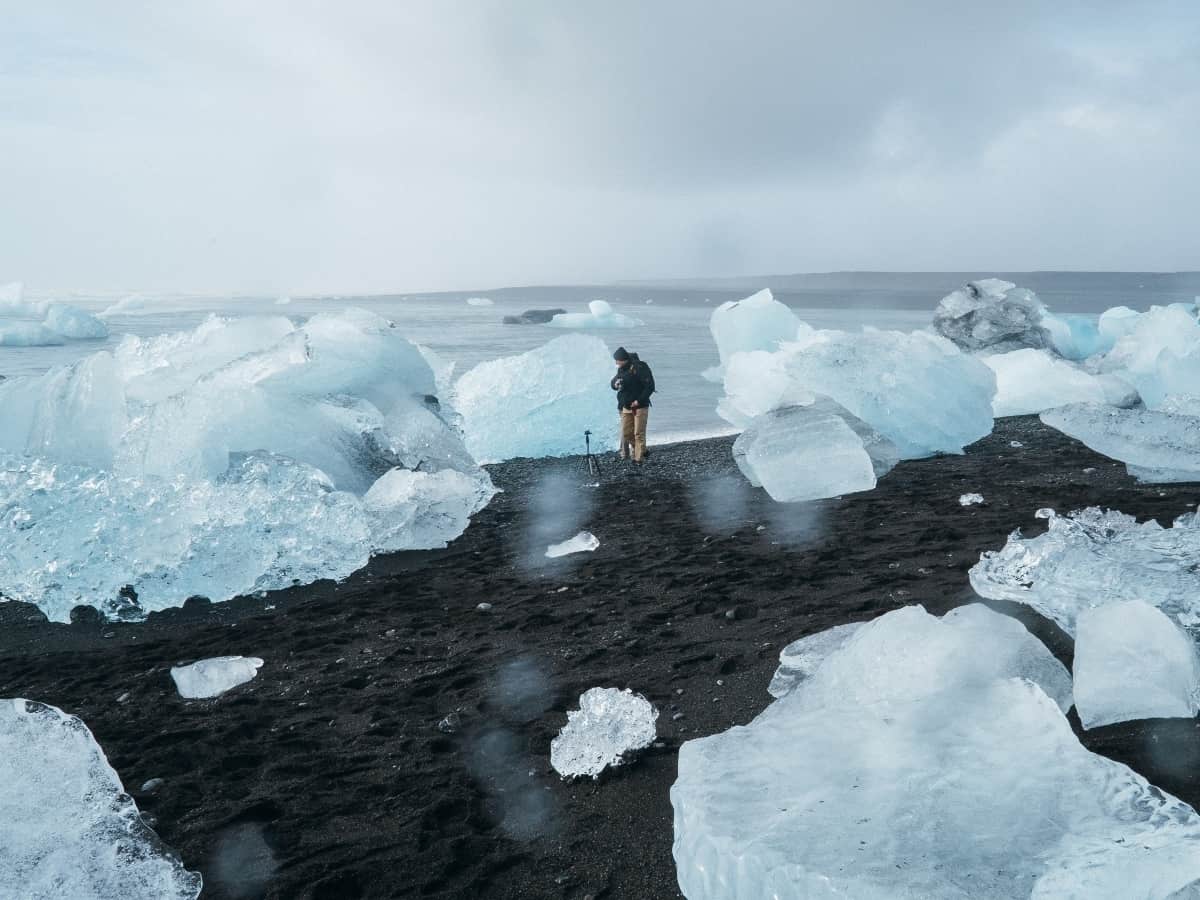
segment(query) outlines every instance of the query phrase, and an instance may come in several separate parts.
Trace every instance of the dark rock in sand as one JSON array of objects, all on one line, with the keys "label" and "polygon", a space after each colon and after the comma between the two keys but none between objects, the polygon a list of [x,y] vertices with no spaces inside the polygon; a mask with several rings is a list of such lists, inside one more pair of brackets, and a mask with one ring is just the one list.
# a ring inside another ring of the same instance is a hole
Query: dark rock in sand
[{"label": "dark rock in sand", "polygon": [[553,309],[534,309],[528,310],[519,315],[505,315],[502,320],[503,324],[523,325],[528,324],[544,324],[550,322],[555,315],[563,314],[567,311],[558,307]]},{"label": "dark rock in sand", "polygon": [[[1034,510],[1104,506],[1168,523],[1194,500],[1196,485],[1137,485],[1114,463],[1029,417],[998,421],[996,432],[959,455],[901,463],[871,492],[804,505],[803,529],[736,473],[728,438],[658,448],[639,479],[621,478],[622,466],[606,464],[599,489],[580,459],[514,461],[490,469],[502,492],[450,549],[382,557],[339,584],[326,581],[257,598],[243,598],[102,629],[67,628],[30,614],[27,604],[0,603],[0,689],[67,709],[87,722],[126,786],[162,777],[170,787],[148,797],[160,836],[206,877],[205,897],[330,898],[677,898],[669,795],[679,741],[746,723],[765,708],[780,647],[807,634],[919,602],[935,615],[974,600],[966,572],[984,550],[999,548],[1016,526],[1030,536],[1046,529]],[[577,696],[596,685],[633,688],[664,712],[665,749],[643,755],[598,783],[567,784],[547,770],[549,747]],[[1193,720],[1150,720],[1079,732],[1085,745],[1127,764],[1188,803],[1200,803],[1200,731]],[[234,654],[270,657],[250,690],[196,712],[145,675],[175,661]],[[557,541],[586,526],[602,540],[595,553],[544,561],[535,497],[550,475],[556,475],[571,519]],[[1068,636],[1024,606],[991,604],[1025,623],[1069,667],[1073,648]],[[959,507],[957,497],[974,489],[986,493],[988,506]],[[110,702],[130,689],[153,702]],[[446,734],[436,724],[458,713],[458,727]],[[495,603],[497,614],[480,615],[479,602]]]},{"label": "dark rock in sand", "polygon": [[70,624],[85,627],[97,627],[105,624],[105,619],[99,610],[92,606],[84,605],[77,605],[70,610],[69,615]]}]

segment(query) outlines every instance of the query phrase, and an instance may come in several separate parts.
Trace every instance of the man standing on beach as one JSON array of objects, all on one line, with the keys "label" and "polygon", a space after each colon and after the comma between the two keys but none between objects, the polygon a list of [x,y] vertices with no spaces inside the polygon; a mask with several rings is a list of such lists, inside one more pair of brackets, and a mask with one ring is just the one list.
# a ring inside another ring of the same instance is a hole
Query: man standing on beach
[{"label": "man standing on beach", "polygon": [[611,388],[617,392],[617,400],[620,419],[620,443],[619,456],[623,459],[631,459],[640,466],[646,454],[646,430],[651,395],[655,389],[654,378],[649,366],[641,360],[636,353],[630,353],[620,346],[613,355],[618,370],[611,381]]}]

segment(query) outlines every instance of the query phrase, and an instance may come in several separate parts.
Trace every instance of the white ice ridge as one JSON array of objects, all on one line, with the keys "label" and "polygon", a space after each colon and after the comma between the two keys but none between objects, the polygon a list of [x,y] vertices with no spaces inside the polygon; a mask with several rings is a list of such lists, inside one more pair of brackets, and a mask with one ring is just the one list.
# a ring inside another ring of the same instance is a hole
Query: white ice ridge
[{"label": "white ice ridge", "polygon": [[782,407],[755,417],[735,441],[733,451],[735,462],[750,484],[763,487],[775,501],[797,502],[868,490],[875,487],[877,478],[889,471],[898,461],[897,450],[892,443],[834,401],[821,397],[810,404]]},{"label": "white ice ridge", "polygon": [[0,897],[39,900],[194,900],[201,892],[201,875],[186,871],[177,858],[144,823],[133,800],[124,791],[119,778],[83,721],[50,706],[21,699],[0,699]]},{"label": "white ice ridge", "polygon": [[563,777],[596,777],[607,767],[620,765],[627,754],[650,745],[655,740],[658,712],[647,699],[629,690],[595,687],[580,696],[580,709],[569,711],[567,723],[551,743],[550,758],[552,767]]},{"label": "white ice ridge", "polygon": [[867,328],[859,332],[816,330],[803,324],[795,341],[783,342],[773,353],[761,350],[733,353],[726,362],[724,378],[725,395],[717,411],[734,426],[746,427],[754,417],[782,407],[811,403],[815,394],[828,397],[894,444],[901,459],[918,458],[941,452],[954,453],[991,432],[995,377],[988,367],[944,338],[926,332],[900,333]]},{"label": "white ice ridge", "polygon": [[70,340],[89,340],[107,338],[109,333],[107,327],[101,320],[81,309],[54,301],[25,299],[21,283],[0,286],[0,346],[47,346],[60,345]]},{"label": "white ice ridge", "polygon": [[365,564],[372,553],[441,546],[458,536],[495,490],[456,434],[453,409],[437,398],[434,374],[422,354],[385,319],[359,309],[315,316],[299,327],[284,317],[210,318],[194,330],[146,339],[126,335],[117,347],[39,376],[0,381],[0,580],[5,598],[34,602],[53,620],[66,621],[74,604],[93,604],[110,615],[123,607],[117,596],[127,584],[139,597],[133,614],[174,606],[196,593],[214,600],[326,578],[341,578]]},{"label": "white ice ridge", "polygon": [[615,311],[606,300],[593,300],[588,303],[589,313],[561,313],[554,315],[548,324],[552,327],[574,329],[603,329],[636,327],[643,324],[640,320]]},{"label": "white ice ridge", "polygon": [[1180,717],[1193,718],[1200,709],[1200,654],[1192,637],[1158,609],[1137,599],[1082,610],[1077,619],[1073,672],[1075,704],[1084,729],[1136,719]]},{"label": "white ice ridge", "polygon": [[172,667],[170,673],[180,696],[186,699],[205,699],[217,697],[231,689],[252,680],[264,662],[260,657],[224,656],[200,660],[189,665]]},{"label": "white ice ridge", "polygon": [[1136,598],[1158,608],[1184,627],[1200,627],[1200,573],[1195,564],[1200,555],[1200,525],[1194,512],[1179,517],[1169,529],[1152,520],[1139,524],[1133,516],[1092,507],[1060,517],[1047,509],[1048,531],[1028,540],[1015,531],[1001,550],[984,552],[979,562],[970,570],[970,585],[983,597],[1025,603],[1074,636],[1077,618],[1085,609]]},{"label": "white ice ridge", "polygon": [[609,385],[614,369],[611,353],[601,338],[584,335],[564,335],[525,353],[481,363],[459,377],[454,389],[454,404],[461,415],[466,446],[480,462],[489,463],[520,456],[531,457],[560,456],[584,452],[584,430],[591,430],[593,450],[616,446],[618,423],[615,395]]},{"label": "white ice ridge", "polygon": [[477,296],[467,298],[466,303],[471,306],[480,307],[486,307],[494,305],[494,301],[490,298],[486,297]]},{"label": "white ice ridge", "polygon": [[544,555],[549,558],[555,558],[576,553],[594,551],[599,547],[600,541],[596,536],[587,531],[581,531],[572,538],[549,546]]},{"label": "white ice ridge", "polygon": [[1125,900],[1134,884],[1140,897],[1188,896],[1200,886],[1200,817],[1186,804],[1159,791],[1123,765],[1086,751],[1075,737],[1061,708],[1045,692],[1071,692],[1065,670],[1016,622],[997,628],[998,615],[982,610],[940,620],[915,607],[888,614],[861,628],[826,656],[811,675],[747,725],[682,745],[678,777],[670,793],[674,810],[674,853],[680,890],[690,900],[813,900],[819,898],[958,900],[962,897]]}]

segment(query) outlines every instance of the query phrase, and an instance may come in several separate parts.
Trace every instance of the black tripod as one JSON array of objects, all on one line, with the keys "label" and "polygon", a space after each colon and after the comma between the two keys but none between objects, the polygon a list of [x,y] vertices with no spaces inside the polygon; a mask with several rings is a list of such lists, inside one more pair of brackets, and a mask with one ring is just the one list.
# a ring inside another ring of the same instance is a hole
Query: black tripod
[{"label": "black tripod", "polygon": [[586,463],[590,475],[594,477],[599,477],[601,472],[600,460],[591,452],[590,445],[590,440],[591,430],[585,430]]}]

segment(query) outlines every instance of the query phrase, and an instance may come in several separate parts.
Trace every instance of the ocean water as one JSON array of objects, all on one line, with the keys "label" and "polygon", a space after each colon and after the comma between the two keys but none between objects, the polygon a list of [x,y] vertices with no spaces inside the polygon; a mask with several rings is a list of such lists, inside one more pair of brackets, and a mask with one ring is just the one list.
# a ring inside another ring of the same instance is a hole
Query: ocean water
[{"label": "ocean water", "polygon": [[[639,328],[593,331],[612,348],[623,344],[653,365],[657,386],[649,433],[654,443],[730,432],[714,411],[721,387],[702,378],[701,373],[718,362],[708,325],[712,309],[723,301],[743,297],[757,288],[750,284],[736,288],[671,287],[626,285],[542,287],[402,296],[298,298],[279,306],[274,297],[147,296],[141,309],[109,316],[110,337],[103,341],[81,341],[55,347],[0,347],[0,373],[8,377],[40,373],[117,343],[125,333],[147,336],[193,328],[209,316],[285,315],[299,321],[317,313],[352,306],[372,310],[396,322],[408,339],[434,349],[462,373],[479,362],[532,349],[565,332],[545,325],[504,325],[501,318],[533,308],[559,307],[571,311],[585,311],[588,299],[606,299],[619,311],[644,321]],[[815,328],[856,329],[866,326],[907,331],[928,326],[939,298],[965,280],[961,273],[897,275],[893,284],[883,275],[818,282],[813,286],[788,284],[775,295]],[[1009,278],[1022,284],[1032,282],[1053,310],[1094,314],[1119,303],[1139,308],[1194,298],[1194,284],[1161,281],[1133,273],[1080,273],[1073,282],[1067,273],[1052,273],[1055,278],[1040,286],[1034,276]],[[95,313],[106,309],[117,297],[82,294],[54,295],[29,292],[30,299],[58,299]],[[472,295],[492,298],[492,306],[471,306],[465,300]]]}]

